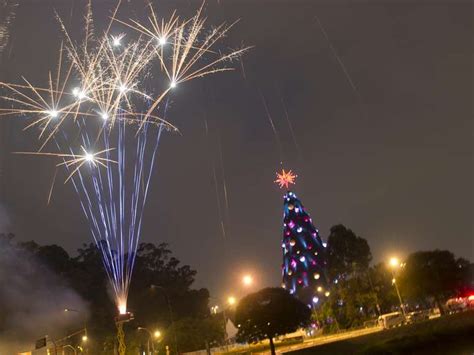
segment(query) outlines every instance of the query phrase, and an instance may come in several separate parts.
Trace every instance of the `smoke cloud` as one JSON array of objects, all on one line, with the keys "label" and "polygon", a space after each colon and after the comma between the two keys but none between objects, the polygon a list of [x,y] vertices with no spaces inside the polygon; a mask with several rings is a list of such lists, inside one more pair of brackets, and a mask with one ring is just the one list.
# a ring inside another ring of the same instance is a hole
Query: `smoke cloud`
[{"label": "smoke cloud", "polygon": [[[72,330],[76,330],[82,326],[82,322],[87,313],[87,306],[77,293],[67,287],[61,279],[36,260],[31,253],[12,245],[10,238],[0,234],[0,355],[9,355],[33,349],[36,340],[47,335],[54,340],[66,335]],[[64,312],[65,308],[77,309],[80,313]]]}]

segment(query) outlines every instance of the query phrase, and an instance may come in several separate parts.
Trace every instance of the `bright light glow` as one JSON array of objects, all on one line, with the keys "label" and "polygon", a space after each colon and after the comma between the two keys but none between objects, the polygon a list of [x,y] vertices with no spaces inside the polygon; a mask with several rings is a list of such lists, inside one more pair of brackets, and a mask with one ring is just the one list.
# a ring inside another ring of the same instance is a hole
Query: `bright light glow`
[{"label": "bright light glow", "polygon": [[88,340],[88,339],[87,335],[83,335],[85,336],[82,336],[82,341],[85,342]]},{"label": "bright light glow", "polygon": [[166,45],[167,41],[166,37],[160,37],[159,39],[158,37],[158,42],[160,46],[162,46]]},{"label": "bright light glow", "polygon": [[93,162],[94,160],[94,155],[90,153],[86,153],[85,156],[85,160],[90,161],[88,162]]},{"label": "bright light glow", "polygon": [[[288,189],[290,184],[295,184],[295,180],[297,177],[297,175],[293,174],[294,173],[290,170],[287,172],[283,169],[281,174],[277,172],[277,174],[276,172],[277,178],[274,182],[278,184],[280,188],[284,187]],[[292,193],[289,193],[289,196],[292,196]]]},{"label": "bright light glow", "polygon": [[77,97],[80,91],[81,90],[77,87],[75,87],[72,91],[73,95],[76,97]]},{"label": "bright light glow", "polygon": [[103,120],[107,120],[109,117],[108,113],[104,112],[102,114],[101,112],[101,117]]},{"label": "bright light glow", "polygon": [[119,301],[118,309],[120,314],[123,315],[127,313],[126,310],[126,305],[123,301]]},{"label": "bright light glow", "polygon": [[157,329],[154,333],[154,337],[156,338],[160,338],[161,336],[161,332],[158,330]]},{"label": "bright light glow", "polygon": [[329,297],[330,293],[329,291],[326,291],[325,294],[326,297]]},{"label": "bright light glow", "polygon": [[392,280],[392,284],[395,284],[396,283],[396,279],[394,277]]},{"label": "bright light glow", "polygon": [[251,286],[253,284],[253,280],[252,276],[247,274],[243,276],[242,281],[245,286]]},{"label": "bright light glow", "polygon": [[174,80],[173,79],[170,83],[170,88],[172,89],[176,87],[177,86],[177,82]]},{"label": "bright light glow", "polygon": [[398,258],[394,257],[391,257],[389,261],[389,265],[394,268],[400,266],[400,263]]},{"label": "bright light glow", "polygon": [[236,298],[232,296],[228,297],[227,301],[229,305],[234,305],[236,302]]},{"label": "bright light glow", "polygon": [[59,113],[57,113],[59,112],[55,110],[51,110],[46,112],[49,116],[53,118],[57,118]]},{"label": "bright light glow", "polygon": [[314,302],[312,303],[316,303],[315,304],[319,302],[319,298],[315,296],[316,297],[313,297],[312,301]]},{"label": "bright light glow", "polygon": [[118,47],[121,46],[121,42],[122,36],[113,36],[112,39],[112,44],[114,47]]},{"label": "bright light glow", "polygon": [[126,92],[128,89],[126,85],[122,84],[119,86],[119,90],[121,94],[122,92],[122,94]]},{"label": "bright light glow", "polygon": [[318,286],[317,289],[318,292],[322,292],[322,290],[323,290],[321,286]]},{"label": "bright light glow", "polygon": [[315,273],[314,275],[314,279],[316,279],[316,280],[320,278],[320,274],[319,273]]}]

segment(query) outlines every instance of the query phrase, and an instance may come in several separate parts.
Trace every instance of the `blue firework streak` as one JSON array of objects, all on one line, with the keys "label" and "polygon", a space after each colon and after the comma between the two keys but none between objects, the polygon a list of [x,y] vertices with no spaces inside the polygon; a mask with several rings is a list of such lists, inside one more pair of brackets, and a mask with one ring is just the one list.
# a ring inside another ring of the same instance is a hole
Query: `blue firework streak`
[{"label": "blue firework streak", "polygon": [[[72,176],[71,181],[80,200],[82,210],[89,224],[91,233],[97,246],[102,254],[102,258],[105,269],[112,286],[118,309],[121,314],[126,313],[127,299],[139,241],[143,218],[143,214],[158,149],[163,132],[167,127],[163,124],[145,123],[141,129],[131,125],[120,115],[113,126],[105,122],[100,136],[96,140],[91,134],[84,119],[77,120],[77,125],[80,132],[79,139],[82,146],[89,150],[93,150],[98,144],[103,145],[105,152],[106,169],[92,161],[88,162],[88,169],[79,170]],[[72,155],[71,138],[63,130],[62,141],[56,137],[55,141],[59,149],[66,145]],[[132,170],[133,174],[126,174]],[[67,167],[68,172],[72,169]]]}]

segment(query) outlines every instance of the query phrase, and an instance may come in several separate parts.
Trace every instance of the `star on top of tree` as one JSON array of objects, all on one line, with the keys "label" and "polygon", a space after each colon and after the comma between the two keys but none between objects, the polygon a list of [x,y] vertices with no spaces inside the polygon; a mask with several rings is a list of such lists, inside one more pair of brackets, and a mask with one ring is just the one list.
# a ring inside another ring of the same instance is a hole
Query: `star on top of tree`
[{"label": "star on top of tree", "polygon": [[277,172],[277,174],[276,172],[277,178],[274,182],[278,184],[280,188],[286,187],[284,188],[288,189],[290,184],[295,184],[295,180],[297,176],[290,170],[287,173],[283,168],[281,174]]}]

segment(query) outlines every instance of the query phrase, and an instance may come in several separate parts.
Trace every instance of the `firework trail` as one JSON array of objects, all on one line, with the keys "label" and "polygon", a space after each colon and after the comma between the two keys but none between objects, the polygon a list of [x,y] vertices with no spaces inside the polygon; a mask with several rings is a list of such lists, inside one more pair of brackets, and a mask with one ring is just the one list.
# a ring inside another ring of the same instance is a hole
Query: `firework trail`
[{"label": "firework trail", "polygon": [[266,101],[265,98],[261,92],[260,93],[261,99],[268,119],[272,129],[278,148],[279,152],[280,162],[284,161],[283,160],[283,152],[281,140],[279,135],[276,129],[273,119],[271,115]]},{"label": "firework trail", "polygon": [[[119,6],[115,8],[108,28],[101,37],[95,34],[90,1],[86,7],[84,39],[79,46],[70,36],[62,20],[57,16],[64,38],[60,50],[56,73],[49,73],[47,87],[36,87],[25,78],[22,84],[0,83],[9,94],[3,97],[7,105],[0,109],[0,117],[21,116],[31,118],[25,129],[37,129],[40,149],[32,154],[51,157],[58,161],[56,168],[64,168],[67,182],[71,183],[79,197],[81,208],[89,224],[92,236],[102,255],[103,263],[115,295],[115,302],[120,314],[126,313],[128,296],[143,219],[143,215],[158,148],[164,132],[178,129],[166,120],[169,95],[180,84],[206,75],[234,69],[227,65],[248,49],[242,48],[223,55],[216,47],[232,26],[221,25],[210,31],[206,30],[201,7],[193,17],[182,20],[174,13],[166,20],[159,20],[155,11],[150,5],[148,21],[144,24],[134,20],[122,21],[117,18]],[[125,25],[133,33],[111,34],[113,24]],[[153,75],[153,86],[147,81]],[[49,152],[52,146],[57,152]]]},{"label": "firework trail", "polygon": [[315,16],[316,21],[330,48],[331,52],[336,59],[342,70],[345,77],[351,88],[355,94],[363,115],[367,118],[367,114],[363,104],[363,101],[359,91],[356,86],[351,77],[344,63],[338,54],[331,41],[326,31],[321,22],[317,16]]}]

